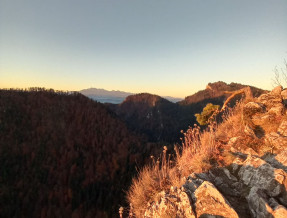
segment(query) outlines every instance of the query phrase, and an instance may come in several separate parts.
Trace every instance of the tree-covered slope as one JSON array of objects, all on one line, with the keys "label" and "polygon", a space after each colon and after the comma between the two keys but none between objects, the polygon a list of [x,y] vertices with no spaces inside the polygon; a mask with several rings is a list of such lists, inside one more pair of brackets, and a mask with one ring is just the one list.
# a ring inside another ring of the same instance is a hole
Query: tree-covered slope
[{"label": "tree-covered slope", "polygon": [[140,164],[142,160],[139,150],[140,144],[138,138],[128,131],[124,123],[106,109],[104,105],[95,102],[80,94],[55,92],[52,90],[32,89],[28,91],[16,90],[0,90],[0,213],[0,217],[105,217],[115,213],[120,202],[124,202],[124,195],[123,190],[125,190],[135,169],[135,163]]}]

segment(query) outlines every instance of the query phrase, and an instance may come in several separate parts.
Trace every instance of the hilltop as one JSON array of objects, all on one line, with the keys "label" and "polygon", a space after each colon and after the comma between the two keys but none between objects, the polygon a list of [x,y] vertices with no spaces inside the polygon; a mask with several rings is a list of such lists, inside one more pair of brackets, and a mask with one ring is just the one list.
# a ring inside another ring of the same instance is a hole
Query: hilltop
[{"label": "hilltop", "polygon": [[128,126],[131,130],[144,135],[152,142],[167,142],[171,143],[176,141],[179,136],[181,125],[180,127],[180,122],[179,113],[180,109],[178,105],[167,100],[159,96],[146,93],[139,94],[133,95],[127,97],[121,104],[117,105],[108,105],[120,118],[126,122]]},{"label": "hilltop", "polygon": [[194,104],[196,103],[209,101],[210,104],[212,101],[216,101],[216,99],[220,99],[224,101],[230,94],[230,93],[241,89],[245,87],[250,87],[254,97],[257,97],[266,91],[263,90],[252,86],[236,83],[232,83],[228,84],[224,82],[220,81],[218,82],[212,83],[208,83],[208,84],[204,90],[201,90],[192,95],[185,97],[185,99],[179,102],[179,104],[184,105]]}]

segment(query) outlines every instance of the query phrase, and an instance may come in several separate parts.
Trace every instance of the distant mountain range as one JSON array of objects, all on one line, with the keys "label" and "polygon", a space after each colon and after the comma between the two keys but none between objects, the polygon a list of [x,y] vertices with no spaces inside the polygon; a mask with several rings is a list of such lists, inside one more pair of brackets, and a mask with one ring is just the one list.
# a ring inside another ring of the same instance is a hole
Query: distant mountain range
[{"label": "distant mountain range", "polygon": [[[87,89],[84,89],[78,92],[92,99],[102,103],[107,103],[118,104],[122,103],[125,99],[127,97],[131,95],[134,95],[135,93],[126,92],[122,91],[115,90],[109,91],[104,89],[91,88]],[[180,101],[184,99],[180,98],[177,98],[168,96],[161,96],[169,101],[175,103]]]}]

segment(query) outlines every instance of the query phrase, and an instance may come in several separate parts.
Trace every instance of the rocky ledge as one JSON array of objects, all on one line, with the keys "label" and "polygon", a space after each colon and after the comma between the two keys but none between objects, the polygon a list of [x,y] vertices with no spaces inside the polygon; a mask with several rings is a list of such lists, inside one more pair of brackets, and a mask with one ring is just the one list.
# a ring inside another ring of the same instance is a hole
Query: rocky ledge
[{"label": "rocky ledge", "polygon": [[[150,203],[145,213],[145,217],[161,217],[169,211],[175,211],[178,217],[245,217],[264,217],[287,218],[287,123],[286,108],[287,90],[283,90],[281,86],[274,88],[270,93],[264,94],[250,102],[246,103],[243,108],[242,117],[245,127],[244,131],[247,137],[255,139],[260,139],[264,144],[260,150],[252,149],[241,136],[230,138],[226,148],[236,157],[231,164],[225,167],[211,168],[208,172],[198,173],[194,173],[187,177],[185,183],[182,187],[171,187],[169,191],[162,192],[158,194],[158,201]],[[271,121],[275,118],[280,118],[278,127],[273,131],[265,132],[266,126],[260,126]]]}]

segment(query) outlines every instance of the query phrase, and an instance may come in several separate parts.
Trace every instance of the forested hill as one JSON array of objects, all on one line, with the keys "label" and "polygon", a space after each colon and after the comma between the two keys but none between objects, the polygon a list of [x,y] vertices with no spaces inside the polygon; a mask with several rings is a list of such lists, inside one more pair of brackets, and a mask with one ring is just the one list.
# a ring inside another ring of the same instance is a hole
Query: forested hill
[{"label": "forested hill", "polygon": [[[67,93],[35,88],[28,91],[18,90],[0,90],[0,188],[0,217],[103,217],[115,215],[120,202],[124,202],[124,193],[135,170],[135,162],[140,165],[144,148],[140,143],[138,138],[127,129],[124,123],[119,120],[102,105],[91,100],[78,93]],[[141,154],[138,152],[141,146]]]},{"label": "forested hill", "polygon": [[116,105],[108,105],[112,110],[127,123],[128,127],[139,134],[143,134],[147,137],[149,141],[154,142],[161,142],[172,143],[176,142],[179,138],[182,125],[180,125],[181,120],[180,117],[180,109],[178,105],[167,100],[159,96],[146,93],[142,93],[140,94],[132,95],[127,97],[123,103]]},{"label": "forested hill", "polygon": [[[182,101],[177,103],[173,103],[159,96],[146,93],[137,94],[129,96],[120,104],[107,104],[111,110],[113,110],[127,125],[131,130],[136,132],[139,134],[143,134],[152,142],[163,142],[172,144],[176,142],[180,142],[179,140],[182,136],[179,131],[183,130],[186,131],[190,125],[196,123],[195,113],[200,113],[207,103],[211,103],[222,106],[225,101],[233,92],[248,86],[243,84],[233,83],[228,84],[220,81],[213,83],[209,83],[205,89],[187,97]],[[254,98],[265,92],[264,90],[253,87],[250,87]],[[242,95],[239,96],[233,100],[229,106],[233,106],[237,100],[241,99]]]}]

